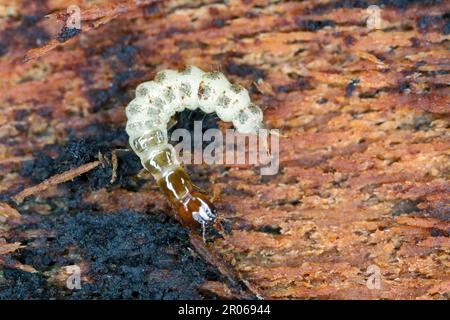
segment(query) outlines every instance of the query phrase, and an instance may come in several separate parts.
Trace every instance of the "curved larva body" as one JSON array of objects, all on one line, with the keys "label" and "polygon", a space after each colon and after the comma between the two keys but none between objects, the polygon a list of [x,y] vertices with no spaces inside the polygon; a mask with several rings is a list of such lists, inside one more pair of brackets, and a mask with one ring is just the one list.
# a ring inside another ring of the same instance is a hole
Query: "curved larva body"
[{"label": "curved larva body", "polygon": [[172,203],[179,206],[179,214],[185,223],[190,223],[194,220],[202,224],[210,222],[215,219],[215,208],[201,193],[192,193],[192,183],[184,170],[177,161],[173,147],[168,143],[167,126],[170,119],[176,112],[180,112],[186,109],[193,110],[199,108],[206,113],[216,112],[220,119],[227,122],[231,121],[238,132],[245,133],[256,133],[262,126],[263,114],[259,107],[251,103],[248,92],[241,86],[229,83],[223,74],[219,72],[204,72],[195,66],[189,66],[184,71],[165,70],[158,73],[153,81],[145,82],[136,87],[136,96],[125,109],[128,120],[126,130],[129,136],[129,141],[132,148],[140,158],[143,166],[154,176],[160,187]]}]

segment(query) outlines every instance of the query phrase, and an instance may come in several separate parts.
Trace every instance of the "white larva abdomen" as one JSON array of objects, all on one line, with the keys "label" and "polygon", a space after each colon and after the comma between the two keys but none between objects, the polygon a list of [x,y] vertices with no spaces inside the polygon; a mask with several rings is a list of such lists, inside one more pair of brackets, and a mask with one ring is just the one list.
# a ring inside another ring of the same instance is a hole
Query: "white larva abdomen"
[{"label": "white larva abdomen", "polygon": [[231,85],[222,73],[215,71],[217,72],[213,72],[203,73],[202,77],[201,77],[197,93],[200,107],[201,110],[206,113],[211,113],[216,111],[218,106],[218,102],[220,94],[224,91],[230,88],[230,84]]},{"label": "white larva abdomen", "polygon": [[[178,72],[174,70],[164,70],[157,73],[154,80],[142,83],[136,89],[136,98],[131,101],[126,108],[126,115],[128,119],[126,130],[129,136],[130,145],[140,158],[144,167],[152,167],[151,173],[158,179],[162,174],[149,163],[159,151],[167,150],[169,160],[174,158],[173,149],[167,145],[167,126],[170,119],[176,112],[180,112],[186,109],[193,110],[199,108],[206,113],[216,112],[219,118],[226,122],[232,122],[237,131],[241,133],[256,133],[262,126],[263,115],[261,109],[252,103],[248,92],[242,86],[230,83],[221,72],[205,72],[194,66],[188,66],[185,70]],[[167,166],[177,165],[175,161],[167,160]]]}]

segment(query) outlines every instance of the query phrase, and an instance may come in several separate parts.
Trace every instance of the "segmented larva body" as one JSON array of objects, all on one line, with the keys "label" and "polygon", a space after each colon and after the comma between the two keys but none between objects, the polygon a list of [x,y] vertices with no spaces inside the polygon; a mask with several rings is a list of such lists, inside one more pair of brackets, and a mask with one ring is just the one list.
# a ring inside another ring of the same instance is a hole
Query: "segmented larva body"
[{"label": "segmented larva body", "polygon": [[230,83],[221,72],[204,72],[195,66],[188,66],[185,70],[178,72],[174,70],[164,70],[159,72],[152,81],[141,83],[136,89],[136,97],[127,105],[126,112],[128,120],[126,127],[131,147],[140,158],[143,166],[153,175],[161,189],[166,195],[171,203],[178,207],[181,219],[189,225],[196,221],[202,224],[212,222],[215,217],[215,208],[203,194],[196,192],[192,192],[193,186],[187,174],[177,160],[173,146],[168,143],[167,128],[170,119],[176,112],[180,112],[186,109],[193,110],[199,108],[207,114],[215,112],[220,119],[226,122],[232,122],[236,130],[241,133],[256,133],[262,126],[263,114],[260,108],[251,102],[249,94],[242,86]]}]

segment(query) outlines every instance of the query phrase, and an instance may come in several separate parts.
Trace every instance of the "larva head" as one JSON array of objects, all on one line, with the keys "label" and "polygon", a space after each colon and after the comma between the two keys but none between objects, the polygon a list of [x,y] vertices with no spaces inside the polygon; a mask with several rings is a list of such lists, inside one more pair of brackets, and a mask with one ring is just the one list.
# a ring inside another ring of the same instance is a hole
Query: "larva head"
[{"label": "larva head", "polygon": [[180,205],[178,211],[178,213],[184,224],[189,225],[195,225],[195,223],[204,224],[210,224],[215,221],[217,210],[215,207],[204,194],[198,193],[191,193],[187,198],[180,201]]}]

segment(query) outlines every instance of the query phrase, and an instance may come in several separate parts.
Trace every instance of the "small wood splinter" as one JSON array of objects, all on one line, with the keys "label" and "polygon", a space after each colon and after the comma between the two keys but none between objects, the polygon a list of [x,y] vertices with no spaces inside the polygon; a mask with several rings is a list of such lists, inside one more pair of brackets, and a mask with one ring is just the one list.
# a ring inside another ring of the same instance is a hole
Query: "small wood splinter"
[{"label": "small wood splinter", "polygon": [[126,112],[128,120],[126,127],[130,145],[136,154],[140,157],[143,167],[151,173],[171,204],[178,209],[178,214],[184,224],[192,226],[198,224],[203,227],[213,223],[216,217],[216,208],[204,193],[194,191],[194,186],[185,170],[177,160],[174,148],[168,141],[167,128],[173,115],[186,109],[193,110],[199,108],[206,113],[216,113],[221,120],[227,122],[232,122],[238,132],[246,134],[250,133],[257,134],[259,129],[263,129],[263,114],[260,108],[251,102],[248,92],[241,86],[229,82],[221,72],[204,72],[195,66],[188,66],[185,70],[178,72],[174,70],[164,70],[158,73],[153,81],[145,82],[136,87],[136,97],[127,105]]}]

